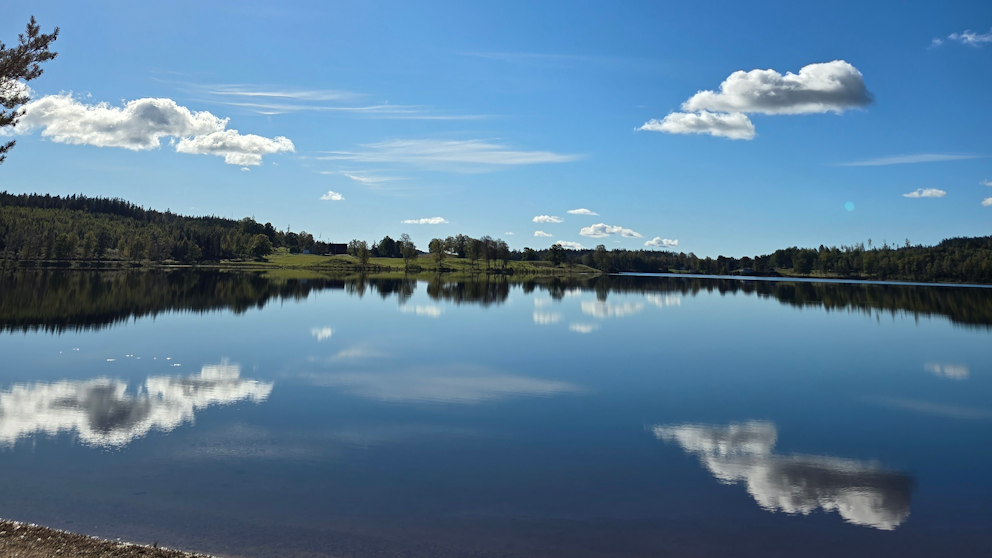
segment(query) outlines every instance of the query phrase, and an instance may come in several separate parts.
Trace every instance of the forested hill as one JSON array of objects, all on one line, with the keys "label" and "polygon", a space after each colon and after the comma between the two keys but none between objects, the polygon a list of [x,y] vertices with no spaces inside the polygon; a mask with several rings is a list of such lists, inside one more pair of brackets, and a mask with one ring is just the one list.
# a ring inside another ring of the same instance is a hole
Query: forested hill
[{"label": "forested hill", "polygon": [[261,224],[250,218],[235,220],[213,216],[193,217],[147,209],[118,198],[99,198],[75,195],[65,197],[33,194],[16,195],[0,191],[0,258],[7,260],[98,260],[103,259],[195,262],[247,257],[258,253],[263,236],[269,247],[287,246],[298,252],[302,247],[316,253],[325,252],[328,244],[314,241],[305,231],[298,233],[279,231],[269,223]]}]

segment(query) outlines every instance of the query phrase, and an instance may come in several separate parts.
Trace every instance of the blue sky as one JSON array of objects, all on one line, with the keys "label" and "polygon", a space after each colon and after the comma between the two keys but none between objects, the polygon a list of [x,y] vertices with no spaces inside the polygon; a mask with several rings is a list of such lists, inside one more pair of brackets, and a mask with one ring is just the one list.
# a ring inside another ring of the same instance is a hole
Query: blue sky
[{"label": "blue sky", "polygon": [[[330,241],[373,240],[406,232],[423,248],[432,237],[460,234],[501,236],[513,247],[547,247],[555,241],[636,249],[653,240],[678,240],[677,250],[703,255],[754,255],[785,246],[842,245],[868,240],[933,244],[947,237],[992,234],[992,186],[992,110],[992,2],[754,3],[548,3],[502,2],[325,2],[18,3],[5,11],[0,35],[9,45],[32,13],[46,30],[60,25],[59,56],[31,86],[35,103],[17,132],[18,145],[0,169],[0,190],[123,197],[143,206],[186,213],[255,218]],[[187,119],[156,128],[155,114]],[[720,89],[735,71],[752,72]],[[562,222],[533,222],[541,215],[560,217]],[[568,214],[583,207],[599,215]],[[418,224],[438,216],[446,223]]]}]

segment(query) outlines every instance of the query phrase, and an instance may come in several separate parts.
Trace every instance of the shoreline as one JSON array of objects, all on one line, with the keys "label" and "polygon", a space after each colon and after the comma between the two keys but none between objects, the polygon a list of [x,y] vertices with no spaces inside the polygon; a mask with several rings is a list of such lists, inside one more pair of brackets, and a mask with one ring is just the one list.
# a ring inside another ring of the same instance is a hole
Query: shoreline
[{"label": "shoreline", "polygon": [[0,519],[0,555],[22,558],[47,558],[55,556],[89,556],[99,558],[217,558],[209,555],[155,546],[108,540],[51,528],[39,525]]}]

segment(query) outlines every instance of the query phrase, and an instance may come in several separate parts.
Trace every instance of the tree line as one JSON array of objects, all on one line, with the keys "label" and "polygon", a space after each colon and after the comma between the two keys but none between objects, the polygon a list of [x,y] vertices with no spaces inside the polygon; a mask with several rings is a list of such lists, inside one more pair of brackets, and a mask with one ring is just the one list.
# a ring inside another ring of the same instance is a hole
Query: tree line
[{"label": "tree line", "polygon": [[272,253],[274,248],[283,247],[294,253],[306,251],[317,254],[329,253],[329,243],[314,240],[312,233],[277,230],[271,223],[260,223],[249,217],[237,220],[213,216],[192,217],[144,208],[118,198],[87,197],[82,195],[58,196],[31,194],[17,195],[0,191],[0,257],[4,260],[86,260],[173,261],[189,263],[227,259],[261,258]]}]

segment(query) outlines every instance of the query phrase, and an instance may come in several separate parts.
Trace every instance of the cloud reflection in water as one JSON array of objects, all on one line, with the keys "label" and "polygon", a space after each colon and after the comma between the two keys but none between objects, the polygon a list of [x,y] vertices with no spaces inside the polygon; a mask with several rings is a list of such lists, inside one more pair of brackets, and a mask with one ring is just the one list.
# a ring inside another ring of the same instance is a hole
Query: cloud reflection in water
[{"label": "cloud reflection in water", "polygon": [[305,376],[313,385],[337,388],[352,395],[389,402],[426,402],[471,404],[517,396],[548,397],[562,393],[574,393],[582,391],[577,385],[566,382],[514,375],[470,365],[423,368],[400,372],[357,372],[313,374]]},{"label": "cloud reflection in water", "polygon": [[728,484],[745,483],[749,493],[764,510],[807,515],[820,507],[825,511],[837,511],[847,522],[892,531],[909,516],[912,480],[909,476],[857,460],[818,456],[794,455],[777,455],[772,452],[777,439],[777,428],[770,422],[753,421],[722,426],[690,424],[653,427],[655,437],[667,442],[677,442],[686,452],[696,455],[702,463],[720,482]]},{"label": "cloud reflection in water", "polygon": [[51,383],[18,384],[0,393],[0,445],[12,446],[18,439],[40,433],[54,436],[61,432],[76,432],[79,440],[88,445],[102,447],[117,447],[125,445],[152,430],[170,431],[184,423],[193,421],[195,411],[213,405],[224,405],[243,400],[260,402],[269,397],[273,383],[240,378],[240,365],[225,363],[203,366],[199,375],[149,377],[135,395],[127,393],[127,382],[104,378],[82,381],[65,380]]}]

